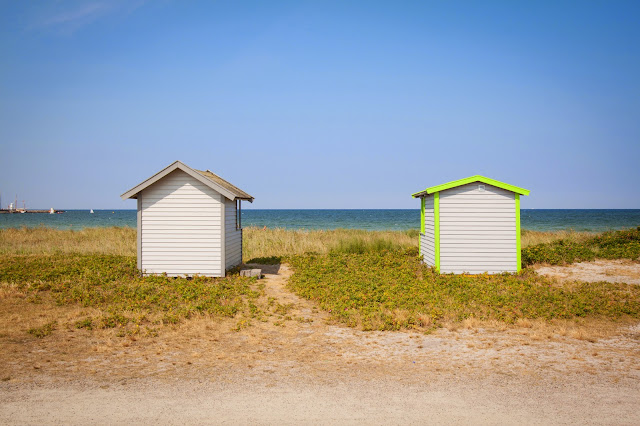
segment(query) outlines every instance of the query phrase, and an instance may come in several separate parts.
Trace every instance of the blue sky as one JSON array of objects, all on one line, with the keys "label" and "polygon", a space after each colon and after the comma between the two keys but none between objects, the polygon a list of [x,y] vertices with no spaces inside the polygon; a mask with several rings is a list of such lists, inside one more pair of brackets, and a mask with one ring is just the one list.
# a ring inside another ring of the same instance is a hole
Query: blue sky
[{"label": "blue sky", "polygon": [[16,194],[34,208],[135,208],[135,201],[122,202],[118,195],[178,159],[195,168],[209,168],[256,197],[253,208],[418,208],[410,194],[431,185],[480,174],[532,190],[530,197],[523,197],[522,208],[640,208],[640,47],[639,2],[497,1],[335,2],[91,1],[21,2],[0,0],[0,186],[3,208]]}]

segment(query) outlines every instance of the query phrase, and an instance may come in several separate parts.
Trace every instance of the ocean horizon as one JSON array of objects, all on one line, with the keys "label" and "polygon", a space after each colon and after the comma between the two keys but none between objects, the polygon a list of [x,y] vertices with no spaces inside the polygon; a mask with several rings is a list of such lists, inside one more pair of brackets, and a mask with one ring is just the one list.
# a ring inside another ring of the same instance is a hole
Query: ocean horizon
[{"label": "ocean horizon", "polygon": [[[242,209],[242,227],[254,226],[259,227],[294,229],[325,229],[402,230],[419,229],[420,213],[419,209]],[[571,230],[597,232],[640,226],[640,209],[521,209],[521,223],[523,229],[539,231]],[[87,209],[72,209],[60,214],[32,213],[0,214],[0,229],[43,226],[59,229],[76,229],[119,226],[136,227],[136,210],[122,209],[94,210],[93,214]]]}]

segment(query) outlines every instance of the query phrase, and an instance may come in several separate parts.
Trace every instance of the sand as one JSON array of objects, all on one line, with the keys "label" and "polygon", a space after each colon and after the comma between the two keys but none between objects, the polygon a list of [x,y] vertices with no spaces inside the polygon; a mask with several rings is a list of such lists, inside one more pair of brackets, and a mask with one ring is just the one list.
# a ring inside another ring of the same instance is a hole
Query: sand
[{"label": "sand", "polygon": [[236,423],[277,424],[384,424],[393,423],[555,424],[576,423],[599,424],[640,424],[637,403],[640,399],[640,324],[628,322],[613,330],[610,323],[551,324],[523,321],[516,327],[468,322],[427,335],[416,332],[364,332],[332,323],[315,305],[289,292],[284,285],[291,271],[286,267],[271,266],[265,279],[267,297],[288,308],[288,313],[252,321],[252,325],[234,332],[239,320],[193,319],[163,331],[157,337],[123,338],[98,330],[61,329],[43,340],[9,334],[0,336],[0,423],[19,424],[153,423],[164,424]]},{"label": "sand", "polygon": [[600,259],[589,262],[583,262],[562,266],[537,265],[533,268],[540,274],[557,278],[563,281],[571,281],[576,280],[588,282],[615,282],[631,284],[640,284],[640,262],[628,260],[606,260]]}]

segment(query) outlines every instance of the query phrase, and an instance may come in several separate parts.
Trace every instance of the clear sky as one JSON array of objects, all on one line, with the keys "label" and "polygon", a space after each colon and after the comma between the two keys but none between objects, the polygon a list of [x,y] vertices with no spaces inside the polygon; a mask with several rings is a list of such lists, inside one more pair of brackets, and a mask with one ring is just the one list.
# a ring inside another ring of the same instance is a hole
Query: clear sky
[{"label": "clear sky", "polygon": [[4,208],[16,194],[32,208],[135,208],[135,201],[121,202],[119,195],[177,159],[193,167],[212,170],[256,197],[253,208],[419,208],[409,194],[429,186],[479,174],[532,190],[522,201],[522,208],[640,208],[640,1],[386,1],[253,1],[0,1],[0,191]]}]

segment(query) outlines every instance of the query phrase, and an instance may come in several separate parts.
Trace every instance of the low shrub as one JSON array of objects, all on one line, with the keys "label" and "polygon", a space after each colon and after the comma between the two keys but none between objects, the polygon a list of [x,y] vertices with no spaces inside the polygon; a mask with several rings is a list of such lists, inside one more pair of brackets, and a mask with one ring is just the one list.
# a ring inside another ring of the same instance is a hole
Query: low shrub
[{"label": "low shrub", "polygon": [[43,338],[51,334],[57,327],[57,321],[53,321],[42,325],[44,326],[29,329],[27,332],[37,338]]},{"label": "low shrub", "polygon": [[86,319],[76,321],[75,324],[76,328],[80,329],[84,328],[85,329],[92,330],[93,328],[93,322],[92,318],[84,318]]}]

